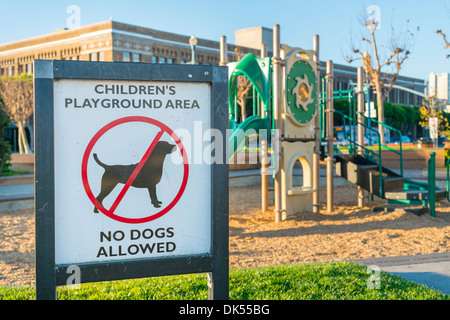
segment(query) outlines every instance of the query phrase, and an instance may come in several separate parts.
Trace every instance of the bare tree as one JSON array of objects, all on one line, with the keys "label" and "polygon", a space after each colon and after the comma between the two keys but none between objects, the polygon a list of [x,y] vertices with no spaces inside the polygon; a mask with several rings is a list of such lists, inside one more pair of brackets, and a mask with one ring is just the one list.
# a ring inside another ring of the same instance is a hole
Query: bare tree
[{"label": "bare tree", "polygon": [[241,121],[245,120],[247,116],[246,107],[246,102],[248,98],[249,94],[249,91],[252,86],[252,85],[248,78],[242,75],[238,76],[238,84],[237,103],[240,105],[241,109]]},{"label": "bare tree", "polygon": [[29,77],[3,77],[0,81],[0,95],[2,98],[4,105],[4,109],[11,119],[12,123],[18,127],[18,139],[19,151],[21,154],[26,153],[30,153],[29,145],[25,133],[25,127],[27,120],[33,113],[33,90],[32,79]]},{"label": "bare tree", "polygon": [[[445,44],[444,49],[450,48],[450,44],[447,39],[446,35],[443,33],[441,29],[437,30],[436,29],[436,33],[441,35],[443,39],[444,43]],[[449,58],[450,56],[450,54],[448,54],[447,53],[446,58]]]},{"label": "bare tree", "polygon": [[[379,23],[375,18],[364,19],[363,24],[369,31],[369,36],[362,36],[361,41],[360,48],[353,46],[353,55],[347,58],[348,62],[350,63],[356,60],[361,59],[363,63],[365,71],[371,85],[375,90],[377,100],[378,116],[378,122],[384,123],[384,102],[398,78],[402,66],[405,61],[411,54],[410,50],[412,46],[413,40],[415,35],[408,30],[404,33],[396,34],[392,33],[390,41],[387,46],[380,45],[377,41],[377,27]],[[380,135],[380,143],[385,144],[383,125],[379,124],[378,127]],[[384,46],[387,50],[381,50]],[[366,50],[362,49],[365,44]]]},{"label": "bare tree", "polygon": [[[250,89],[252,88],[252,84],[248,78],[242,75],[239,75],[238,78],[237,102],[240,107],[241,111],[241,122],[242,122],[246,119],[247,115],[246,110],[246,102],[248,98]],[[238,48],[235,49],[236,55],[237,61],[238,61],[242,58],[242,54]]]}]

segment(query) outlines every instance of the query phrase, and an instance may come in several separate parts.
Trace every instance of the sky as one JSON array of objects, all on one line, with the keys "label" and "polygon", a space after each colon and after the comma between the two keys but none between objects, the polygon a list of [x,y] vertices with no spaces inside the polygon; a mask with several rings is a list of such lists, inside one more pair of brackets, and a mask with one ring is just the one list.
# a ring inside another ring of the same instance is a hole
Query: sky
[{"label": "sky", "polygon": [[386,56],[392,34],[397,35],[397,39],[405,39],[409,35],[410,56],[402,66],[401,75],[427,80],[430,72],[443,73],[450,73],[450,58],[445,58],[450,52],[450,48],[445,49],[443,38],[434,32],[439,28],[450,36],[450,0],[344,0],[340,1],[324,0],[309,1],[301,0],[232,0],[222,1],[194,0],[80,0],[0,0],[0,44],[8,43],[51,33],[55,30],[66,27],[71,14],[66,11],[71,4],[80,7],[81,26],[87,25],[112,19],[116,21],[184,35],[194,35],[198,38],[219,41],[221,36],[226,36],[228,43],[235,44],[234,32],[239,29],[261,26],[272,29],[276,23],[280,26],[281,43],[307,50],[312,48],[312,39],[316,33],[320,38],[320,61],[332,60],[336,64],[359,66],[361,62],[357,60],[350,64],[346,61],[355,46],[364,50],[361,38],[369,30],[361,24],[361,17],[371,14],[364,12],[371,6],[379,9],[377,16],[381,26],[377,31],[377,43]]}]

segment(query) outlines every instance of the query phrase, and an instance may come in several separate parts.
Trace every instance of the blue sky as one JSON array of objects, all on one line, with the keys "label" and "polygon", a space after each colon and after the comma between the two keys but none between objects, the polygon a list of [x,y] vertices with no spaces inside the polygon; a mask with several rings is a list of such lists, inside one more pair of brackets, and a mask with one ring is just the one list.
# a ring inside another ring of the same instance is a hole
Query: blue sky
[{"label": "blue sky", "polygon": [[[234,43],[234,31],[238,29],[260,26],[271,28],[277,23],[281,27],[281,42],[306,49],[311,49],[313,34],[320,35],[320,57],[322,61],[331,60],[335,63],[346,64],[345,55],[351,52],[351,43],[360,44],[360,34],[367,29],[359,23],[362,14],[367,7],[375,5],[380,8],[381,28],[378,32],[380,37],[380,45],[388,42],[393,28],[397,32],[412,31],[415,35],[411,56],[404,65],[401,74],[426,80],[430,72],[450,72],[450,60],[444,57],[450,53],[450,49],[444,49],[442,38],[434,32],[440,28],[450,36],[450,0],[385,0],[345,0],[341,1],[321,0],[313,1],[295,0],[239,0],[218,1],[196,0],[120,0],[93,0],[87,1],[67,0],[0,0],[0,44],[50,33],[55,29],[64,28],[68,17],[66,10],[69,5],[78,5],[81,10],[81,25],[87,25],[111,19],[117,21],[180,34],[191,35],[201,38],[219,41],[221,36],[226,35],[229,43]],[[355,62],[351,65],[358,66],[360,62]]]}]

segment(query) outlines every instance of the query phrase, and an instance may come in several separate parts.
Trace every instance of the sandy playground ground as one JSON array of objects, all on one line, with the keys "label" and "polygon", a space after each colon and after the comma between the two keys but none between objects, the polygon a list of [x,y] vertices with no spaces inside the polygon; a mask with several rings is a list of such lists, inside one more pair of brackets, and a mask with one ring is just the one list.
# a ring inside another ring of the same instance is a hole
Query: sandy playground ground
[{"label": "sandy playground ground", "polygon": [[[374,207],[387,206],[387,202],[377,198],[372,202],[367,201],[367,206],[361,209],[357,208],[357,190],[355,186],[335,186],[334,200],[335,204],[333,213],[326,213],[326,186],[321,187],[320,199],[323,205],[320,213],[301,212],[279,223],[275,223],[272,205],[267,213],[262,213],[260,206],[260,185],[240,187],[230,187],[230,268],[241,268],[285,264],[354,260],[364,258],[398,256],[448,252],[450,241],[450,204],[445,200],[437,204],[435,218],[426,213],[420,215],[407,209],[412,207],[389,206],[390,210],[375,212]],[[34,271],[34,209],[0,212],[0,286],[15,286],[34,285],[35,278]],[[272,197],[271,191],[268,198]]]}]

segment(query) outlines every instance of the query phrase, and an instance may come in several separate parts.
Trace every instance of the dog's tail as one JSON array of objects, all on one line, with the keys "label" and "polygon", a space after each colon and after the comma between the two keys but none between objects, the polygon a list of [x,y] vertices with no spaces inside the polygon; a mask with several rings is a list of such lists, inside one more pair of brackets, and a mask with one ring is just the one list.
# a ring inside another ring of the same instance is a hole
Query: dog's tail
[{"label": "dog's tail", "polygon": [[99,160],[97,155],[95,152],[93,155],[94,159],[98,164],[104,168],[106,168],[108,165],[105,164]]}]

